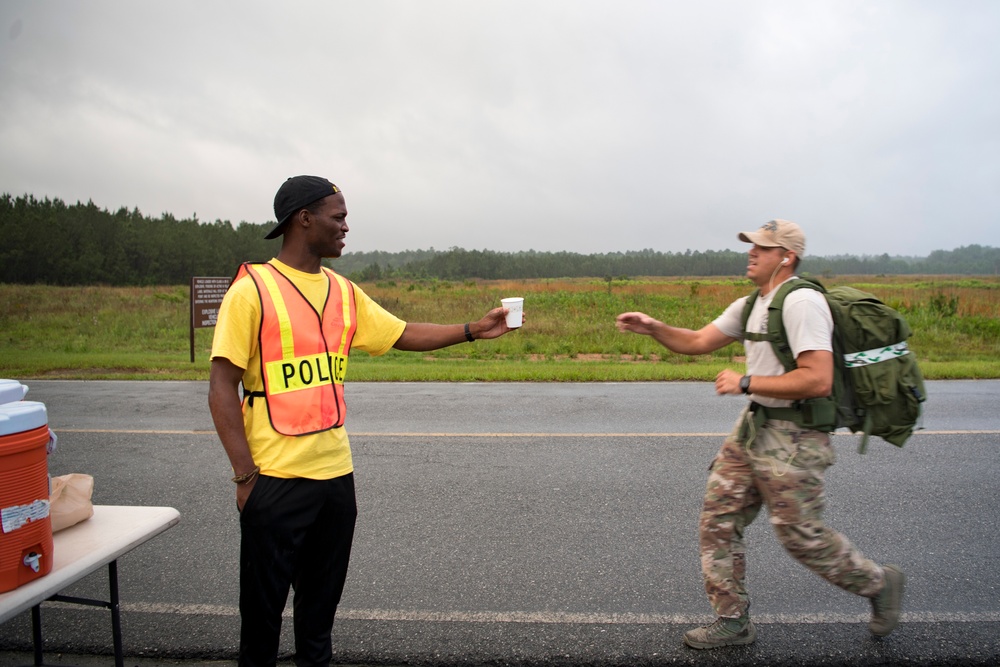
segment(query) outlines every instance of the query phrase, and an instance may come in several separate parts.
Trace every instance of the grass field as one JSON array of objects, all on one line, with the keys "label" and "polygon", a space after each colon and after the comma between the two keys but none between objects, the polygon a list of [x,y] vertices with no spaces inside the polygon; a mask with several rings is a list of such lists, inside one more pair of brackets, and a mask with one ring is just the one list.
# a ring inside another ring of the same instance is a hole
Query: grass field
[{"label": "grass field", "polygon": [[[669,353],[648,337],[619,333],[613,324],[617,313],[639,309],[676,326],[699,328],[717,316],[732,300],[751,291],[749,281],[733,278],[653,278],[621,280],[430,281],[370,283],[360,286],[386,308],[406,321],[462,322],[479,317],[505,296],[525,296],[526,326],[498,340],[461,344],[428,355],[393,351],[377,359],[362,353],[352,355],[347,379],[358,381],[614,381],[709,380],[724,367],[742,368],[742,346],[734,344],[712,354],[691,358]],[[44,378],[81,379],[208,379],[212,329],[195,329],[195,362],[190,362],[189,287],[185,286],[141,287],[65,287],[0,284],[0,377],[19,379]],[[866,276],[825,278],[825,285],[846,284],[868,291],[902,312],[915,332],[910,342],[927,379],[1000,378],[1000,277]]]}]

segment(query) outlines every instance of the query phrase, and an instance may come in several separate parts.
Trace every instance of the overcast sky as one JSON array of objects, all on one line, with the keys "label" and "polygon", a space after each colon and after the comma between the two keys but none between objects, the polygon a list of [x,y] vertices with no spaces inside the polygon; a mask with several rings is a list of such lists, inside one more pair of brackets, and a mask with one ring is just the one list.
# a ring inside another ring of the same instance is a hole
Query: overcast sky
[{"label": "overcast sky", "polygon": [[75,2],[4,0],[0,4],[0,192],[139,209],[145,215],[264,223],[273,219],[273,194],[286,177],[301,173],[324,175],[343,189],[350,214],[347,252],[438,248],[596,252],[746,249],[735,235],[777,217],[798,221],[807,232],[807,254],[916,255],[972,244],[1000,246],[1000,3],[995,0],[808,1],[450,0],[397,1]]}]

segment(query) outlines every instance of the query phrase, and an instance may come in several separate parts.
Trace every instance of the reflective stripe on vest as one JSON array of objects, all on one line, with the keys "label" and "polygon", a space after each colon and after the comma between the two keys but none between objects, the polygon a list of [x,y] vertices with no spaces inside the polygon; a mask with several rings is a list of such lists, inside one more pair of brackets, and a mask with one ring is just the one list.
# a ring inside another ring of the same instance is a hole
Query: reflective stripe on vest
[{"label": "reflective stripe on vest", "polygon": [[356,329],[356,307],[350,282],[324,267],[323,272],[329,282],[328,293],[321,316],[290,280],[271,264],[244,264],[237,275],[237,279],[244,273],[250,275],[256,285],[262,309],[259,343],[262,379],[270,423],[277,433],[291,436],[306,435],[342,426],[346,413],[343,385],[351,343]]}]

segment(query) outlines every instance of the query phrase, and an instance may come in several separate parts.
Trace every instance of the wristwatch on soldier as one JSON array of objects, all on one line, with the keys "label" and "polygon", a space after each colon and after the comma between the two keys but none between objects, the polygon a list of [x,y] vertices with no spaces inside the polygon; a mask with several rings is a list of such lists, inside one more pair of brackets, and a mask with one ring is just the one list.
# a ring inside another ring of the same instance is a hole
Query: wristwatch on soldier
[{"label": "wristwatch on soldier", "polygon": [[745,374],[740,380],[739,386],[742,393],[747,394],[749,393],[751,376]]}]

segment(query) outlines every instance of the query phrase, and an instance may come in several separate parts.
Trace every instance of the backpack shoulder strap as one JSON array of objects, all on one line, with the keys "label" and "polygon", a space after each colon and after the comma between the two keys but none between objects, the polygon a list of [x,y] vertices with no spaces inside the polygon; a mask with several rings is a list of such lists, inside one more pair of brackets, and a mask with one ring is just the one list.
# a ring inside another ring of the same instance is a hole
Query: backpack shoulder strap
[{"label": "backpack shoulder strap", "polygon": [[746,334],[746,329],[750,314],[754,304],[760,293],[760,289],[758,287],[748,296],[741,315],[741,328],[744,333],[744,337]]},{"label": "backpack shoulder strap", "polygon": [[803,288],[813,289],[825,293],[823,286],[816,281],[799,277],[780,286],[778,290],[768,306],[768,328],[767,333],[749,332],[746,328],[750,313],[759,294],[759,289],[755,290],[748,298],[744,308],[742,320],[744,339],[757,342],[768,342],[772,345],[773,351],[787,372],[797,368],[794,357],[788,342],[781,312],[785,298],[793,291]]}]

